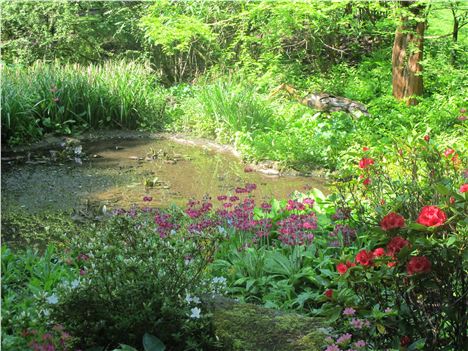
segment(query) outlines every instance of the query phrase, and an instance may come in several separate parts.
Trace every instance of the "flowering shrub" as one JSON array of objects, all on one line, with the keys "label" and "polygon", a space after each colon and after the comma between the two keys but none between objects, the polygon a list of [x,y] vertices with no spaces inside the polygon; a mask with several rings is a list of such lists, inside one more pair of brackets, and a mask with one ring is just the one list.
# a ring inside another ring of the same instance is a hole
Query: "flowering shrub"
[{"label": "flowering shrub", "polygon": [[36,251],[30,250],[15,253],[6,246],[2,246],[2,327],[2,349],[9,350],[48,350],[53,347],[57,350],[65,350],[71,339],[69,334],[60,326],[49,325],[51,308],[56,299],[55,290],[62,286],[73,284],[77,270],[60,259],[59,253],[51,245],[41,255]]},{"label": "flowering shrub", "polygon": [[[339,333],[355,334],[357,330],[370,349],[401,348],[415,349],[422,347],[433,350],[458,350],[463,348],[467,341],[466,325],[468,321],[467,312],[468,297],[467,262],[464,258],[467,230],[466,222],[467,200],[460,188],[467,174],[463,169],[464,159],[458,151],[450,148],[442,151],[427,138],[421,137],[404,146],[400,146],[394,157],[385,157],[369,149],[354,168],[355,175],[338,184],[337,206],[348,209],[350,214],[347,222],[358,226],[358,240],[361,247],[358,251],[343,250],[341,259],[336,262],[335,282],[328,287],[334,289],[336,293],[321,308],[322,313],[337,321],[333,342],[327,348],[340,346],[336,339]],[[351,307],[355,319],[348,321],[338,318],[340,311],[348,316]],[[362,320],[369,321],[367,329],[363,327]],[[362,183],[362,178],[371,179],[369,183]],[[348,177],[353,170],[346,170]]]},{"label": "flowering shrub", "polygon": [[391,212],[384,217],[380,223],[381,228],[386,231],[393,229],[396,229],[404,227],[405,223],[405,221],[403,217],[397,213]]},{"label": "flowering shrub", "polygon": [[177,210],[174,214],[135,208],[129,211],[120,210],[116,215],[90,233],[88,237],[76,238],[72,243],[72,258],[80,266],[81,283],[72,290],[59,290],[52,315],[53,319],[64,325],[65,329],[78,338],[82,347],[96,345],[116,345],[120,343],[137,346],[146,332],[155,335],[174,350],[184,349],[189,345],[196,348],[206,348],[213,343],[206,312],[202,306],[200,297],[204,294],[218,292],[217,283],[213,283],[206,275],[208,264],[212,261],[214,253],[219,242],[219,234],[208,231],[194,233],[174,226],[168,233],[169,223],[175,223],[178,217],[183,218],[184,213]]},{"label": "flowering shrub", "polygon": [[436,206],[426,206],[422,208],[422,209],[418,217],[416,222],[428,227],[436,226],[440,226],[446,223],[447,217],[444,211]]}]

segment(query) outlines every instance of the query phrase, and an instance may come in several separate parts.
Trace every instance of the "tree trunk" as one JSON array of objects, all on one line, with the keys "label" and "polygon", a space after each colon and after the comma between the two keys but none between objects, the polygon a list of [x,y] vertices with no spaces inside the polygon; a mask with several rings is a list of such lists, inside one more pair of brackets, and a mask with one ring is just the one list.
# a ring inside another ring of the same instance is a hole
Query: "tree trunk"
[{"label": "tree trunk", "polygon": [[[401,19],[401,23],[396,31],[392,54],[392,77],[393,95],[399,100],[407,99],[407,105],[415,105],[419,102],[413,96],[421,96],[423,92],[422,67],[420,63],[423,57],[423,42],[425,27],[425,23],[413,20],[409,20],[407,16],[403,15]],[[410,8],[412,2],[401,1],[402,7],[409,9],[416,18],[421,17],[423,10],[423,6],[419,6]]]}]

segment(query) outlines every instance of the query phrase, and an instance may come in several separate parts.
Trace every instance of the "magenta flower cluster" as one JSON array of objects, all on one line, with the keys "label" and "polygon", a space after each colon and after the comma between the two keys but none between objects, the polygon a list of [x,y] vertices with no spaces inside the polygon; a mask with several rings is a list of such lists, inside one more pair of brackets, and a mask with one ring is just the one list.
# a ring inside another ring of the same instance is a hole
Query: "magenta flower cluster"
[{"label": "magenta flower cluster", "polygon": [[178,230],[179,226],[176,222],[175,224],[173,217],[169,214],[165,213],[160,210],[157,210],[154,217],[154,221],[156,225],[156,231],[162,239],[163,238],[167,237],[173,230]]},{"label": "magenta flower cluster", "polygon": [[328,344],[325,351],[355,351],[357,349],[362,350],[368,344],[364,340],[360,340],[356,341],[353,345],[356,349],[352,349],[351,346],[353,335],[349,333],[345,333],[335,339],[329,335],[325,340]]},{"label": "magenta flower cluster", "polygon": [[70,335],[64,330],[62,325],[55,325],[50,332],[47,332],[41,335],[37,330],[26,330],[22,332],[22,336],[27,339],[31,340],[29,344],[30,349],[34,351],[56,351],[69,349],[67,347],[67,342],[70,338]]},{"label": "magenta flower cluster", "polygon": [[317,219],[315,213],[311,212],[306,214],[292,214],[283,220],[278,222],[278,231],[279,233],[278,238],[283,244],[288,245],[297,245],[310,244],[314,238],[314,234],[310,231],[317,228]]}]

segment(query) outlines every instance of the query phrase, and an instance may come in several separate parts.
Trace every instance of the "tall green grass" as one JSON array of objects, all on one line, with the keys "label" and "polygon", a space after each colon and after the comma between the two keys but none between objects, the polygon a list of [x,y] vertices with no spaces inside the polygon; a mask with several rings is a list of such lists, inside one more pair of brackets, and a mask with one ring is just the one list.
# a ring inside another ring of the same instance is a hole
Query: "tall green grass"
[{"label": "tall green grass", "polygon": [[87,66],[76,64],[47,64],[38,62],[28,67],[14,65],[2,67],[2,136],[7,142],[14,143],[33,141],[48,132],[70,133],[79,129],[111,127],[116,128],[142,128],[161,129],[165,122],[166,93],[156,80],[150,69],[142,64],[121,61]]},{"label": "tall green grass", "polygon": [[267,130],[274,127],[275,122],[275,111],[265,97],[257,93],[254,86],[239,83],[228,77],[223,77],[206,83],[202,83],[192,88],[189,96],[181,99],[180,113],[175,122],[181,130],[216,139],[223,142],[234,143],[237,134],[254,133]]}]

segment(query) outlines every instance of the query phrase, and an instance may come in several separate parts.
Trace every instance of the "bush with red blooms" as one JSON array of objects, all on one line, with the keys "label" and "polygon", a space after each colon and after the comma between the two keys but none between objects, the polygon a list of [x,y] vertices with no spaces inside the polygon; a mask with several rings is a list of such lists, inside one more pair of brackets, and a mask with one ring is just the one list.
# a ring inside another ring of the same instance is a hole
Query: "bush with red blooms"
[{"label": "bush with red blooms", "polygon": [[446,222],[447,218],[446,213],[436,206],[426,206],[422,208],[422,209],[416,221],[418,223],[428,227],[437,226],[441,226]]},{"label": "bush with red blooms", "polygon": [[372,262],[374,256],[372,252],[371,251],[361,250],[356,256],[356,262],[363,266],[372,266],[373,262],[373,260]]},{"label": "bush with red blooms", "polygon": [[391,212],[384,217],[380,223],[381,228],[386,231],[393,229],[396,229],[404,227],[405,223],[405,221],[403,217],[397,213]]},{"label": "bush with red blooms", "polygon": [[427,257],[423,256],[416,256],[411,258],[408,262],[406,266],[408,275],[413,275],[419,273],[429,273],[431,270],[431,263]]},{"label": "bush with red blooms", "polygon": [[[334,299],[322,306],[323,315],[338,316],[335,327],[342,333],[351,333],[365,339],[372,349],[393,349],[462,350],[468,343],[467,327],[468,321],[468,261],[465,256],[468,243],[468,222],[466,214],[468,210],[467,183],[468,175],[466,151],[447,147],[439,147],[430,138],[416,137],[407,144],[397,146],[392,150],[369,149],[359,155],[358,164],[344,170],[337,184],[338,194],[335,198],[337,208],[346,208],[348,215],[342,225],[351,224],[357,229],[356,248],[342,251],[341,258],[336,261],[335,283],[328,286],[334,288]],[[352,307],[355,312],[353,322],[347,322],[339,317],[339,312]],[[358,320],[368,320],[370,325],[365,334]],[[351,268],[345,263],[350,260],[357,263]],[[364,185],[362,179],[371,180]]]}]

